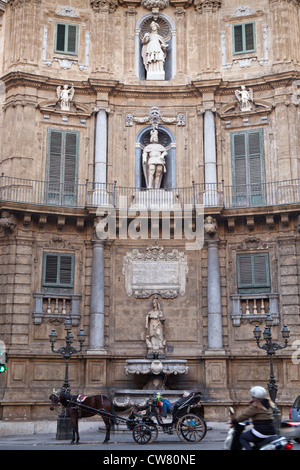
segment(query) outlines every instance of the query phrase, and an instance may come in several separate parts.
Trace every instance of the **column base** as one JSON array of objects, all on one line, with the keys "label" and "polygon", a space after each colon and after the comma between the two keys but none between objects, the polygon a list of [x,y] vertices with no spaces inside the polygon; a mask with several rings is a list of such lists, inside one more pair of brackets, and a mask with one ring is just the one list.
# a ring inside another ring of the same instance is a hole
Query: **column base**
[{"label": "column base", "polygon": [[107,354],[107,350],[101,348],[99,349],[90,349],[86,351],[87,355],[105,355]]},{"label": "column base", "polygon": [[224,349],[209,349],[204,352],[205,355],[210,356],[225,355],[226,353]]}]

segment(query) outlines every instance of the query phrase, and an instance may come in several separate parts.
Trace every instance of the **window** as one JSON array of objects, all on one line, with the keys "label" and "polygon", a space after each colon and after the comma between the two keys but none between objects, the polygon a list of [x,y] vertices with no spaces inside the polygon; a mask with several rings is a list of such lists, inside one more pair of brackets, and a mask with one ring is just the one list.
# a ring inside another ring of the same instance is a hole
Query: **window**
[{"label": "window", "polygon": [[254,130],[234,132],[231,134],[232,170],[233,192],[232,191],[233,201],[233,205],[238,206],[254,206],[263,205],[264,197],[264,167],[263,144],[263,129],[256,129]]},{"label": "window", "polygon": [[246,53],[255,51],[255,23],[245,23],[243,24],[233,25],[233,54],[239,54]]},{"label": "window", "polygon": [[268,253],[256,253],[254,254],[241,254],[237,255],[237,265],[238,285],[238,289],[239,293],[253,293],[270,292],[269,260]]},{"label": "window", "polygon": [[46,178],[47,182],[46,191],[47,204],[74,206],[76,202],[77,184],[77,165],[79,145],[79,132],[55,130],[51,129],[48,131],[47,160],[47,165]]},{"label": "window", "polygon": [[56,23],[55,51],[55,52],[60,53],[66,54],[77,55],[78,51],[77,52],[78,34],[78,26],[69,24]]},{"label": "window", "polygon": [[44,253],[43,266],[43,288],[57,288],[72,289],[73,287],[74,256],[71,254]]}]

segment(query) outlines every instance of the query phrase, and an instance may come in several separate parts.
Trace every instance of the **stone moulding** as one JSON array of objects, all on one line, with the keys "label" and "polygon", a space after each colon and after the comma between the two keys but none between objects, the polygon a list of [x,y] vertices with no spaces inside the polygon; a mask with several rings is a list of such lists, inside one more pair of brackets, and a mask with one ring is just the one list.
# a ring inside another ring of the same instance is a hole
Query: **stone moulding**
[{"label": "stone moulding", "polygon": [[179,293],[182,297],[185,293],[186,283],[186,275],[188,271],[187,257],[184,253],[174,249],[170,253],[165,252],[163,247],[157,245],[153,246],[151,245],[147,248],[145,253],[141,253],[137,248],[127,253],[123,260],[123,273],[125,277],[125,286],[126,294],[130,297],[133,293],[136,298],[148,298],[154,294],[159,294],[163,298],[176,298]]},{"label": "stone moulding", "polygon": [[187,360],[174,359],[168,360],[164,360],[138,359],[126,360],[125,371],[126,375],[130,374],[139,375],[146,375],[151,374],[158,375],[162,373],[167,374],[182,375],[188,373],[188,368],[186,365]]}]

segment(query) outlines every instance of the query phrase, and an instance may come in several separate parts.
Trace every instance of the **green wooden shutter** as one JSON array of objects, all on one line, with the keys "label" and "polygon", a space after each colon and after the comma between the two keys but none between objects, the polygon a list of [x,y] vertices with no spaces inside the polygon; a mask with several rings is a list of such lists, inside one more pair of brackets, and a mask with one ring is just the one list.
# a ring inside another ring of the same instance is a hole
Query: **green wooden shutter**
[{"label": "green wooden shutter", "polygon": [[53,289],[62,288],[73,289],[74,256],[71,254],[66,254],[44,253],[43,270],[43,287]]},{"label": "green wooden shutter", "polygon": [[64,169],[64,202],[71,205],[74,201],[76,194],[76,175],[77,163],[78,141],[78,134],[72,133],[66,133],[65,138],[65,146]]},{"label": "green wooden shutter", "polygon": [[251,205],[260,205],[262,202],[262,174],[263,166],[262,162],[261,143],[261,134],[259,130],[254,132],[249,132],[248,136],[249,138],[249,180],[251,196]]},{"label": "green wooden shutter", "polygon": [[56,255],[47,254],[46,256],[45,254],[45,277],[44,275],[45,284],[57,284],[58,276],[58,256]]},{"label": "green wooden shutter", "polygon": [[232,170],[233,192],[233,204],[237,206],[251,206],[263,204],[263,188],[264,172],[263,149],[263,133],[261,129],[253,130],[232,133]]},{"label": "green wooden shutter", "polygon": [[48,181],[48,187],[47,202],[50,204],[59,204],[60,202],[61,183],[62,165],[63,139],[63,135],[61,131],[51,131],[50,134],[49,157],[48,158],[48,173],[47,177]]},{"label": "green wooden shutter", "polygon": [[77,183],[77,165],[79,146],[79,133],[66,131],[49,130],[48,139],[48,159],[46,176],[47,182],[47,195],[46,195],[48,204],[63,205],[76,205]]},{"label": "green wooden shutter", "polygon": [[72,284],[73,272],[73,257],[69,255],[61,255],[60,258],[59,282],[61,286],[62,285],[67,286],[71,286]]},{"label": "green wooden shutter", "polygon": [[268,253],[256,253],[254,254],[241,254],[237,256],[238,289],[240,293],[249,293],[270,292],[269,262]]},{"label": "green wooden shutter", "polygon": [[233,191],[234,203],[236,205],[246,205],[247,195],[247,168],[246,141],[246,135],[242,133],[233,134],[233,177],[234,193]]}]

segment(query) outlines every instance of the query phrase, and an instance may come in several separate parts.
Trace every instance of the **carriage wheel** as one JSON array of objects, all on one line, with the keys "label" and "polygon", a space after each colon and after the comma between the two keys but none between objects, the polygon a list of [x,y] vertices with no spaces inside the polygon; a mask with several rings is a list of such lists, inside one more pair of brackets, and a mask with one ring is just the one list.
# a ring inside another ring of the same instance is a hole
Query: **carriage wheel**
[{"label": "carriage wheel", "polygon": [[151,443],[156,441],[156,440],[158,436],[158,426],[157,428],[156,424],[153,424],[149,425],[151,432],[151,438],[149,442]]},{"label": "carriage wheel", "polygon": [[142,424],[136,424],[133,430],[133,438],[138,444],[143,445],[148,443],[151,439],[151,429],[148,425]]},{"label": "carriage wheel", "polygon": [[201,441],[206,434],[207,430],[206,422],[200,417],[194,414],[187,414],[182,416],[177,423],[176,428],[177,433],[179,438],[183,441],[187,441],[193,443]]}]

